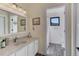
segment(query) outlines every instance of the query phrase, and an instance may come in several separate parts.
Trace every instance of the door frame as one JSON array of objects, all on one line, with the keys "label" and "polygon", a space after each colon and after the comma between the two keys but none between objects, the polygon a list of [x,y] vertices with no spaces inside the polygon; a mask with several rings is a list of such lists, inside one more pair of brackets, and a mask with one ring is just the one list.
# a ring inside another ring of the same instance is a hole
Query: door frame
[{"label": "door frame", "polygon": [[71,26],[71,56],[76,56],[76,41],[77,37],[76,39],[77,34],[76,30],[77,32],[77,4],[71,4],[71,21],[72,19],[71,23],[72,21]]},{"label": "door frame", "polygon": [[[65,19],[65,24],[64,25],[65,26],[65,48],[66,48],[67,41],[66,40],[67,38],[66,38],[67,37],[67,33],[66,33],[67,31],[66,31],[66,24],[67,24],[67,21],[66,21],[65,11],[66,11],[66,5],[64,5],[63,7],[65,7],[65,9],[64,9],[64,19]],[[48,25],[47,25],[47,20],[46,20],[46,51],[45,54],[46,54],[47,51],[47,36],[48,34],[47,33],[48,30],[47,30]],[[65,50],[65,55],[67,55],[67,53],[66,52],[67,50]],[[62,7],[62,6],[57,7],[56,8]],[[46,13],[47,13],[47,10]],[[53,9],[53,8],[52,9]],[[47,18],[46,19],[47,19]]]}]

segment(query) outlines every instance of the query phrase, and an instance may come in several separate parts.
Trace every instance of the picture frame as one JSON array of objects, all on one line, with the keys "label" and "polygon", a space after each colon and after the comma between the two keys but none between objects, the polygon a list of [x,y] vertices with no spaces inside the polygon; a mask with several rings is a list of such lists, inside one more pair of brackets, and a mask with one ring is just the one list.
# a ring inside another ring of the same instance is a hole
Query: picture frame
[{"label": "picture frame", "polygon": [[32,19],[32,24],[35,25],[40,25],[40,17],[37,17]]}]

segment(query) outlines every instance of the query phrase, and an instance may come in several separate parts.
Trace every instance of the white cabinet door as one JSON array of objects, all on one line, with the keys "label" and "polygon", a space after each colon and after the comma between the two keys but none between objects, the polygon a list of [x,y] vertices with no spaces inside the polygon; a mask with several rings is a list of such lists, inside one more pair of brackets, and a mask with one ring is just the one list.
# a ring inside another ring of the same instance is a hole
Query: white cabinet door
[{"label": "white cabinet door", "polygon": [[13,53],[8,56],[15,56],[15,53]]},{"label": "white cabinet door", "polygon": [[16,56],[26,56],[26,47],[21,48],[20,50],[16,51]]},{"label": "white cabinet door", "polygon": [[38,51],[38,40],[36,40],[32,42],[24,47],[22,47],[22,48],[18,50],[14,53],[8,56],[34,56]]},{"label": "white cabinet door", "polygon": [[26,50],[25,51],[27,57],[28,53],[27,55],[28,51],[27,53],[28,49],[27,51],[28,46],[26,46]]},{"label": "white cabinet door", "polygon": [[36,54],[38,51],[38,40],[35,40],[35,50],[34,54]]},{"label": "white cabinet door", "polygon": [[28,46],[28,56],[34,56],[34,51],[35,53],[34,49],[35,51],[34,44],[35,46],[34,42],[31,42]]}]

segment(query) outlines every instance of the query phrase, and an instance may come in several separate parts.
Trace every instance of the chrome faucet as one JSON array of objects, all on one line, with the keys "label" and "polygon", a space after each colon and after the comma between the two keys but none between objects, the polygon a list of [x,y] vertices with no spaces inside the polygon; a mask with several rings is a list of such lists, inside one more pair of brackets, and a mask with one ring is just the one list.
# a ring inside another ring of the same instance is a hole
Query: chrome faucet
[{"label": "chrome faucet", "polygon": [[16,42],[18,38],[16,37],[12,40],[14,40],[14,42]]}]

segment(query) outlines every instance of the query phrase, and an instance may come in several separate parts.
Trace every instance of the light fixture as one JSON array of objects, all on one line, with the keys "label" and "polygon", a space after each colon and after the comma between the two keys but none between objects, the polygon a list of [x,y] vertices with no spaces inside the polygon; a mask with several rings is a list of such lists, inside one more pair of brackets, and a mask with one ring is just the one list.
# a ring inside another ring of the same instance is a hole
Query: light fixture
[{"label": "light fixture", "polygon": [[10,3],[12,4],[8,4],[12,6],[11,7],[25,14],[27,12],[21,8],[21,7],[14,3]]},{"label": "light fixture", "polygon": [[26,11],[22,11],[25,13],[26,13]]},{"label": "light fixture", "polygon": [[27,12],[20,7],[18,7],[18,9],[19,11],[24,13],[25,14]]},{"label": "light fixture", "polygon": [[19,12],[20,11],[22,11],[24,10],[20,7],[18,7]]}]

